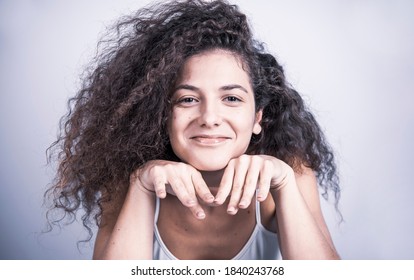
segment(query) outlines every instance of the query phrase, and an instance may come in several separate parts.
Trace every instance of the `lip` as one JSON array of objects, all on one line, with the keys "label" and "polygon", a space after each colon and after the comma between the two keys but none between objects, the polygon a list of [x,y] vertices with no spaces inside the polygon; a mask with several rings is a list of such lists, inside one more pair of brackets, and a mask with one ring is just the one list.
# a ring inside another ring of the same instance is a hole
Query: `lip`
[{"label": "lip", "polygon": [[216,145],[221,144],[227,142],[227,141],[232,138],[226,136],[220,135],[213,135],[199,134],[201,135],[196,135],[189,138],[199,144],[206,145]]}]

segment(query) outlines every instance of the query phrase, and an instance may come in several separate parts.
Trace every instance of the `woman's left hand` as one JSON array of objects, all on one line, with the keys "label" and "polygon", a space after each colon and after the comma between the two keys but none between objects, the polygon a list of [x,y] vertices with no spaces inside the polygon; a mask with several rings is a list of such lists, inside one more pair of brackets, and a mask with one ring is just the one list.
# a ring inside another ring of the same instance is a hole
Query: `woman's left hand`
[{"label": "woman's left hand", "polygon": [[265,201],[270,189],[279,189],[283,187],[287,184],[287,180],[294,174],[292,168],[282,161],[274,157],[265,155],[248,155],[244,154],[239,157],[230,160],[225,170],[214,202],[218,205],[222,205],[230,194],[230,200],[227,209],[228,214],[236,214],[239,208],[244,209],[249,206],[258,189],[257,198],[260,201]]}]

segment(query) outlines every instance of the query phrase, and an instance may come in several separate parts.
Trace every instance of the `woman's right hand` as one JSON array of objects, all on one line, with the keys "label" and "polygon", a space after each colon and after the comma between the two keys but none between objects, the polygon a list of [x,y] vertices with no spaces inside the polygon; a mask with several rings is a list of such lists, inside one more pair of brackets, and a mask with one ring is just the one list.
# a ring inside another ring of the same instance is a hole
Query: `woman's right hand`
[{"label": "woman's right hand", "polygon": [[202,177],[201,173],[191,166],[185,163],[162,160],[150,160],[131,174],[130,182],[131,186],[135,186],[140,188],[145,191],[154,193],[161,199],[166,197],[167,193],[174,195],[179,199],[184,206],[188,207],[196,218],[201,219],[205,219],[205,213],[199,202],[199,198],[208,204],[213,203],[214,197]]}]

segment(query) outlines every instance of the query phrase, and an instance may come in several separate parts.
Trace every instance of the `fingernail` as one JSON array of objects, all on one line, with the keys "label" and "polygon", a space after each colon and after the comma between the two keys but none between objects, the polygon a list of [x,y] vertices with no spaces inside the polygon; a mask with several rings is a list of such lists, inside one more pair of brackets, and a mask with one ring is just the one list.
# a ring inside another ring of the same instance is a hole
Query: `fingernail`
[{"label": "fingernail", "polygon": [[222,204],[224,202],[222,200],[224,199],[219,198],[221,197],[217,195],[214,199],[214,203],[218,204]]},{"label": "fingernail", "polygon": [[235,214],[237,211],[238,210],[234,207],[229,207],[227,210],[228,213],[231,214]]},{"label": "fingernail", "polygon": [[197,212],[196,214],[197,218],[202,219],[206,218],[205,217],[205,213],[203,212]]},{"label": "fingernail", "polygon": [[247,201],[245,200],[241,200],[239,204],[239,207],[242,208],[246,207],[247,203]]},{"label": "fingernail", "polygon": [[212,201],[210,202],[214,201],[214,196],[211,195],[207,195],[205,199],[207,200],[205,201]]}]

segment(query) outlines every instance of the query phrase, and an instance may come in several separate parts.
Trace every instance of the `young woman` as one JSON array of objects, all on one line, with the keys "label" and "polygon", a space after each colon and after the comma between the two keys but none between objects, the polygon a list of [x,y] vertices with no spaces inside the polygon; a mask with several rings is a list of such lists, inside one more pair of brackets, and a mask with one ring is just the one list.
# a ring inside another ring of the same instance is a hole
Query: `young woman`
[{"label": "young woman", "polygon": [[55,196],[55,207],[73,215],[82,206],[86,212],[83,221],[87,229],[94,219],[98,226],[94,252],[95,259],[263,259],[339,259],[321,212],[318,185],[327,193],[331,189],[338,201],[339,191],[333,155],[317,123],[305,106],[299,94],[286,82],[282,67],[252,36],[246,17],[237,8],[223,1],[201,1],[195,0],[157,5],[141,10],[117,25],[117,40],[99,56],[96,69],[88,76],[83,87],[71,102],[71,110],[63,120],[62,134],[52,147],[58,151],[59,166],[56,182],[49,192]]}]

